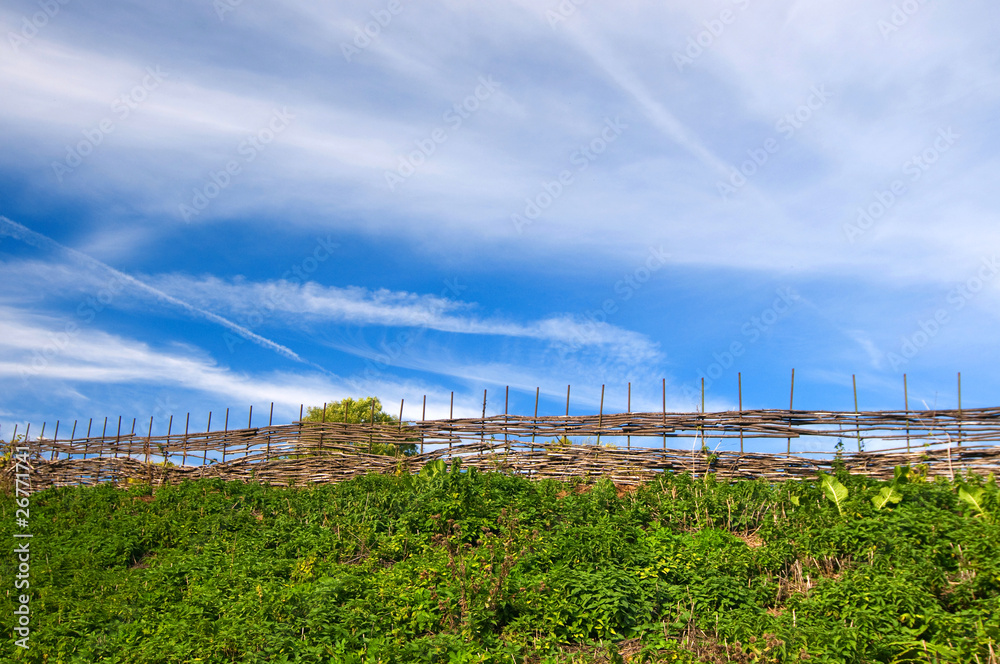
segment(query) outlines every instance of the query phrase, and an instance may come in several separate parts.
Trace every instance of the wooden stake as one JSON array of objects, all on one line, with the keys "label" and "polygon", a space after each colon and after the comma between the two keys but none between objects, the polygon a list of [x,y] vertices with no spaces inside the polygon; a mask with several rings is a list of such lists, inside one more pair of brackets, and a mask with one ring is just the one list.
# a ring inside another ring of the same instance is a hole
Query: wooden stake
[{"label": "wooden stake", "polygon": [[[449,421],[453,421],[454,417],[453,416],[454,392],[455,391],[451,391],[450,401],[449,416]],[[452,448],[453,443],[454,429],[450,428],[449,432],[448,447],[450,456]]]},{"label": "wooden stake", "polygon": [[[738,388],[739,410],[740,419],[742,420],[742,393],[741,372],[738,372]],[[744,452],[744,437],[743,424],[741,421],[740,426],[740,451],[742,455]]]},{"label": "wooden stake", "polygon": [[273,419],[273,410],[274,402],[271,402],[270,407],[268,426],[269,431],[268,431],[266,447],[266,460],[269,461],[270,459],[271,434],[270,429],[272,427]]},{"label": "wooden stake", "polygon": [[505,409],[504,413],[505,441],[506,451],[509,455],[509,449],[508,426],[509,426],[508,419],[509,395],[509,386],[505,386]]},{"label": "wooden stake", "polygon": [[535,435],[536,437],[535,429],[537,426],[538,410],[540,390],[540,387],[536,387],[536,396],[534,410],[534,419],[532,433],[532,445],[535,441]]},{"label": "wooden stake", "polygon": [[373,449],[373,434],[375,427],[375,400],[373,396],[371,403],[371,429],[369,435],[369,448],[368,453],[371,454]]},{"label": "wooden stake", "polygon": [[[631,384],[632,383],[628,382],[627,410],[627,414],[631,414],[631,405],[630,407],[631,399]],[[631,437],[629,434],[627,437],[627,449],[630,450],[631,448],[630,441]]]},{"label": "wooden stake", "polygon": [[662,378],[662,423],[663,431],[662,442],[662,446],[665,451],[666,447],[666,401],[665,378]]},{"label": "wooden stake", "polygon": [[[793,406],[794,390],[794,375],[795,371],[792,367],[791,374],[791,389],[790,394],[789,417],[789,428],[791,428],[793,424],[792,417]],[[790,445],[791,437],[789,436],[787,440],[787,445],[786,454],[790,455]]]},{"label": "wooden stake", "polygon": [[485,426],[486,409],[487,401],[487,391],[488,390],[484,389],[483,406],[482,410],[481,429],[481,443],[484,442]]},{"label": "wooden stake", "polygon": [[182,466],[186,466],[186,458],[188,438],[190,417],[190,412],[188,412],[186,416],[185,430],[183,442],[182,457]]},{"label": "wooden stake", "polygon": [[852,373],[852,382],[853,388],[854,402],[856,417],[856,426],[858,445],[858,451],[860,454],[862,447],[862,440],[860,434],[858,415],[858,405],[856,383],[856,376]]},{"label": "wooden stake", "polygon": [[[705,394],[704,377],[702,377],[700,383],[701,381],[701,415],[704,416],[705,412]],[[705,446],[704,433],[703,427],[699,424],[698,431],[702,441],[703,447]],[[703,418],[699,421],[703,421]]]},{"label": "wooden stake", "polygon": [[58,449],[56,445],[58,438],[58,433],[60,421],[57,418],[57,421],[53,438],[53,442],[51,459],[54,460],[58,459]]},{"label": "wooden stake", "polygon": [[103,458],[103,452],[105,444],[105,440],[107,435],[106,432],[108,420],[108,417],[106,416],[104,421],[104,425],[102,434],[102,438],[99,450],[99,454],[98,458]]},{"label": "wooden stake", "polygon": [[327,409],[327,402],[324,402],[321,417],[321,426],[319,440],[319,449],[322,449],[323,446],[324,428],[322,425],[326,422],[325,418]]},{"label": "wooden stake", "polygon": [[[210,430],[212,414],[210,410],[208,416],[208,421],[206,427],[206,434],[210,433],[211,429]],[[206,448],[203,454],[203,467],[207,464],[207,460],[208,442],[206,439]],[[301,438],[301,431],[300,433],[300,440]]]},{"label": "wooden stake", "polygon": [[228,428],[229,408],[226,409],[224,428],[224,432],[222,448],[222,463],[224,464],[226,461],[226,457],[228,442]]},{"label": "wooden stake", "polygon": [[[86,437],[87,441],[85,442],[84,457],[82,458],[86,459],[89,448],[89,441],[91,433],[92,419],[94,418],[90,418],[88,424],[87,436]],[[15,432],[16,435],[16,429]]]},{"label": "wooden stake", "polygon": [[961,389],[961,372],[958,372],[957,378],[958,396],[958,418],[959,416],[958,430],[957,445],[962,446],[962,426],[961,422],[962,416]]},{"label": "wooden stake", "polygon": [[[422,424],[426,418],[426,394],[423,397],[423,403],[421,420]],[[423,454],[424,450],[424,434],[422,430],[421,432],[420,454]]]},{"label": "wooden stake", "polygon": [[[567,419],[569,416],[570,400],[570,386],[568,383],[567,388],[566,411],[565,413]],[[569,423],[568,418],[566,421],[566,427],[564,431],[564,438],[568,439],[569,428]]]},{"label": "wooden stake", "polygon": [[[535,431],[537,427],[538,409],[539,402],[540,386],[536,388],[536,395],[534,411],[534,418],[532,432],[532,445],[531,450],[534,454],[534,444],[536,435]],[[528,472],[528,476],[530,480],[531,474],[531,470],[529,467]]]},{"label": "wooden stake", "polygon": [[147,437],[144,446],[145,458],[145,462],[148,467],[150,460],[150,445],[151,433],[153,421],[153,417],[151,415]]},{"label": "wooden stake", "polygon": [[910,430],[908,416],[908,396],[907,377],[906,373],[903,374],[904,386],[904,411],[906,415],[907,419],[906,432],[907,448],[907,452],[910,453]]},{"label": "wooden stake", "polygon": [[603,405],[604,399],[605,385],[602,384],[602,387],[600,403],[599,418],[598,432],[597,436],[596,445],[600,446],[601,431],[603,424]]}]

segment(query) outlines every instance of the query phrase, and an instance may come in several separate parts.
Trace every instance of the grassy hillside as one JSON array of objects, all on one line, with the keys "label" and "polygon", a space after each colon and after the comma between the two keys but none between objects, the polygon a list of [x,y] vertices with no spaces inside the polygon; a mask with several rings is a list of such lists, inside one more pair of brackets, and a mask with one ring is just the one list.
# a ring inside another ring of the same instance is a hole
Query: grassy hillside
[{"label": "grassy hillside", "polygon": [[[31,497],[31,638],[27,652],[6,635],[0,646],[0,660],[16,662],[117,662],[132,664],[194,662],[686,662],[690,661],[831,662],[995,662],[1000,642],[1000,532],[997,484],[972,477],[955,483],[924,481],[917,472],[901,472],[893,484],[840,475],[839,481],[725,484],[673,474],[633,492],[604,481],[592,486],[530,481],[502,475],[452,471],[439,466],[414,477],[370,476],[335,485],[288,490],[207,480],[157,489],[71,488],[45,491]],[[6,624],[15,609],[16,555],[0,553],[2,615]],[[10,544],[16,531],[14,498],[0,497],[0,535]]]}]

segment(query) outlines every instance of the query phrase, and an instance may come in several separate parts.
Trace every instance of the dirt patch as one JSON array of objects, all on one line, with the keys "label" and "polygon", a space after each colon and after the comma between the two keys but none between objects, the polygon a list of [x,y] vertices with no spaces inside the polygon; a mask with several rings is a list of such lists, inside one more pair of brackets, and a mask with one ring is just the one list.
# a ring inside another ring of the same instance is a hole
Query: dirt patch
[{"label": "dirt patch", "polygon": [[748,547],[754,549],[759,548],[765,545],[764,541],[756,532],[752,533],[745,533],[733,532],[734,535],[746,543]]}]

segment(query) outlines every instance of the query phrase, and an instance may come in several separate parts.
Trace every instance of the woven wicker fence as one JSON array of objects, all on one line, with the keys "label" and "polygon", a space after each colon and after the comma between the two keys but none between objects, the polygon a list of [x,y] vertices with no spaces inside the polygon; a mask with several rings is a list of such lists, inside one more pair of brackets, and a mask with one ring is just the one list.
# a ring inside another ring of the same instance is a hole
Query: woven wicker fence
[{"label": "woven wicker fence", "polygon": [[[285,485],[334,482],[369,473],[414,473],[431,460],[461,458],[463,466],[518,474],[534,478],[611,478],[618,483],[637,484],[664,472],[716,473],[718,479],[766,478],[770,480],[815,477],[818,471],[832,469],[831,438],[837,438],[849,449],[880,448],[841,455],[850,471],[890,478],[895,465],[925,464],[930,475],[953,476],[964,471],[996,472],[1000,466],[1000,408],[963,410],[842,412],[768,410],[710,413],[634,413],[560,417],[522,417],[513,415],[403,423],[398,425],[298,422],[288,425],[163,436],[117,435],[60,440],[40,439],[17,443],[28,452],[29,463],[16,468],[9,459],[0,471],[8,479],[29,470],[34,491],[54,486],[108,482],[121,486],[130,482],[175,483],[185,479],[207,477]],[[401,443],[416,444],[420,454],[396,457],[368,453],[374,448]],[[785,453],[743,452],[748,445],[787,443]]]}]

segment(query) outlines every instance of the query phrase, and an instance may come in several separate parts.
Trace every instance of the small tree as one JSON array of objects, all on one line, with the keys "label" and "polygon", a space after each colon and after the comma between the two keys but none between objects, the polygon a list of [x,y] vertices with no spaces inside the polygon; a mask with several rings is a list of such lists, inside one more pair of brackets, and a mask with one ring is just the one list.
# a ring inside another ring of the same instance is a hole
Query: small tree
[{"label": "small tree", "polygon": [[[376,397],[366,397],[358,399],[348,398],[326,404],[325,414],[322,406],[309,407],[303,422],[338,422],[355,424],[370,423],[399,427],[399,418],[383,411],[382,402]],[[395,456],[403,455],[407,456],[416,454],[418,446],[414,443],[383,443],[375,442],[372,446],[371,453]],[[406,439],[419,441],[419,438],[408,438]],[[362,444],[354,443],[359,447],[366,447]],[[403,429],[407,428],[404,422]]]}]

